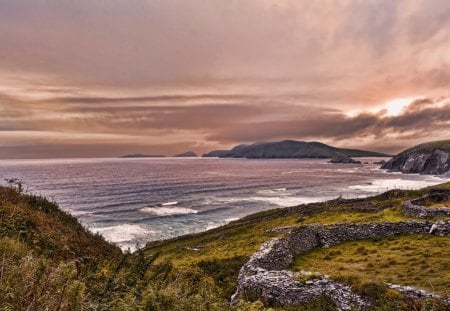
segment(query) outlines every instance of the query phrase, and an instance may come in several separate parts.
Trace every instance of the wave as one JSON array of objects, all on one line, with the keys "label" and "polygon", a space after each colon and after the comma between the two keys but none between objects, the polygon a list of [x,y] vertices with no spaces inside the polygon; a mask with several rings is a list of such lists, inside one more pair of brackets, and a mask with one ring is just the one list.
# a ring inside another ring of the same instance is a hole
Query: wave
[{"label": "wave", "polygon": [[412,190],[434,185],[448,181],[448,179],[440,177],[431,176],[427,176],[427,177],[419,180],[397,179],[383,179],[373,180],[369,183],[361,184],[358,185],[348,186],[349,189],[354,190],[370,192],[378,193],[379,192],[383,192],[388,190],[395,189]]},{"label": "wave", "polygon": [[333,198],[328,196],[318,197],[294,196],[285,196],[258,196],[235,198],[221,198],[225,204],[231,203],[246,202],[265,202],[281,207],[288,207],[317,202],[322,202]]},{"label": "wave", "polygon": [[170,202],[162,203],[161,206],[173,206],[178,204],[178,202],[176,201],[172,201]]},{"label": "wave", "polygon": [[121,243],[131,241],[139,237],[141,237],[151,233],[155,233],[154,231],[145,228],[139,225],[133,224],[122,224],[118,225],[106,227],[89,228],[92,232],[101,234],[105,239],[111,242],[116,243]]},{"label": "wave", "polygon": [[141,212],[158,216],[167,216],[176,215],[193,214],[197,214],[198,212],[199,211],[193,209],[180,207],[146,207],[140,209]]}]

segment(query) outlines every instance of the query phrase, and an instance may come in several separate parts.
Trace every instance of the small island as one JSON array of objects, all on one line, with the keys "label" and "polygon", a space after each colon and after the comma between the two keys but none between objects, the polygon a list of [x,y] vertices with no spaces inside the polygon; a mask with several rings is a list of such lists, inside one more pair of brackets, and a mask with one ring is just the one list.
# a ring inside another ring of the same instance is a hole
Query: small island
[{"label": "small island", "polygon": [[158,158],[167,157],[164,155],[153,155],[137,154],[129,154],[119,157],[122,158]]},{"label": "small island", "polygon": [[337,154],[327,163],[338,164],[362,164],[361,161],[359,161],[355,160],[348,156],[343,154]]},{"label": "small island", "polygon": [[188,151],[186,152],[174,155],[173,157],[198,157],[198,156],[195,152],[191,151]]}]

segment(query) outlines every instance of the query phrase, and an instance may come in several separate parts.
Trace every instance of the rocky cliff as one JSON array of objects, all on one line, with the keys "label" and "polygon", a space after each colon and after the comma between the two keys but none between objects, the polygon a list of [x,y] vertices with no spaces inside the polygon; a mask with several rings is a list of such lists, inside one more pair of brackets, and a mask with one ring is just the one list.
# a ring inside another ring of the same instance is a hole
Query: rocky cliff
[{"label": "rocky cliff", "polygon": [[437,175],[446,175],[450,176],[450,140],[446,140],[444,141],[439,141],[418,145],[402,152],[383,165],[381,168],[390,170],[391,171],[399,171],[405,173],[413,173]]}]

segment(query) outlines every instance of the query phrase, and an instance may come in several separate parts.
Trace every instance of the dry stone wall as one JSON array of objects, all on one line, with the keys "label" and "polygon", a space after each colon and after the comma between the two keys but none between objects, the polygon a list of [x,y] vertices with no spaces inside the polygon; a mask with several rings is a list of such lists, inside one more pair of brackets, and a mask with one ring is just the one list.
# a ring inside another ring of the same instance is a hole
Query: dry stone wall
[{"label": "dry stone wall", "polygon": [[403,213],[409,217],[424,218],[431,218],[450,217],[450,208],[444,207],[427,207],[420,205],[416,204],[415,205],[416,201],[405,201],[403,207]]},{"label": "dry stone wall", "polygon": [[[236,303],[240,298],[252,301],[260,300],[269,305],[294,305],[308,302],[325,295],[331,299],[340,310],[360,309],[370,303],[362,297],[352,292],[348,285],[333,281],[328,276],[322,275],[314,279],[304,282],[299,281],[299,274],[284,270],[291,265],[294,257],[317,247],[327,247],[341,243],[345,241],[388,237],[407,234],[425,234],[450,235],[450,221],[441,221],[436,223],[426,222],[405,221],[401,222],[387,222],[367,224],[353,224],[345,223],[333,225],[311,225],[290,230],[286,237],[273,239],[264,244],[260,248],[241,269],[238,278],[238,288],[231,301]],[[402,291],[403,287],[399,287],[399,292],[408,292],[410,297],[423,295],[424,291],[418,290],[414,293],[414,289],[409,287]]]}]

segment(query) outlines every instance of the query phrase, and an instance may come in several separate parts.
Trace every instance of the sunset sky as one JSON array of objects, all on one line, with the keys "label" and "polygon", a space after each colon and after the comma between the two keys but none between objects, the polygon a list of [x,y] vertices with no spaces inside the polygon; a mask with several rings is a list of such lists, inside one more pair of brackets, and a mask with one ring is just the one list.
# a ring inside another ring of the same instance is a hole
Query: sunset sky
[{"label": "sunset sky", "polygon": [[364,148],[392,153],[421,142],[450,138],[450,0],[369,1],[195,0],[187,1],[153,0],[0,0],[0,158],[97,157],[117,156],[128,153],[171,154],[192,150],[200,153],[214,149],[229,148],[236,144],[287,139],[319,141],[341,147]]}]

